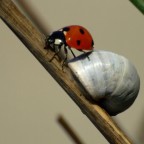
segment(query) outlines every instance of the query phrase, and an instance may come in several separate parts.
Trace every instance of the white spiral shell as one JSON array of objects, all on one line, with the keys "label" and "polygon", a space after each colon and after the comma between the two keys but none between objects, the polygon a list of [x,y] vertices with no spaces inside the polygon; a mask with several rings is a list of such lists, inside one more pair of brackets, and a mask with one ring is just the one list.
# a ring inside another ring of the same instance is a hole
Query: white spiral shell
[{"label": "white spiral shell", "polygon": [[114,115],[115,115],[125,110],[133,103],[137,96],[139,91],[140,85],[140,79],[136,70],[132,63],[130,63],[130,61],[124,57],[114,53],[106,51],[93,51],[93,52],[85,54],[83,54],[75,58],[70,60],[68,63],[68,65],[74,74],[83,86],[88,93],[90,94],[91,98],[99,103],[109,114]]}]

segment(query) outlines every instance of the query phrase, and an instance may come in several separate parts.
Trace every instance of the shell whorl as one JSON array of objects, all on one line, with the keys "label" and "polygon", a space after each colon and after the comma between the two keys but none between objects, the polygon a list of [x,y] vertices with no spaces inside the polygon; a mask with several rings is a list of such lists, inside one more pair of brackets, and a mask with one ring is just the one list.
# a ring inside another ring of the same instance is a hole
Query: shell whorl
[{"label": "shell whorl", "polygon": [[137,72],[135,68],[131,62],[127,59],[124,57],[114,53],[106,51],[93,51],[93,52],[85,54],[83,54],[69,61],[68,64],[73,73],[77,78],[83,86],[85,89],[90,95],[92,99],[100,103],[101,106],[106,109],[108,113],[112,115],[116,115],[116,114],[121,112],[128,108],[134,101],[138,94],[140,86],[140,80]]}]

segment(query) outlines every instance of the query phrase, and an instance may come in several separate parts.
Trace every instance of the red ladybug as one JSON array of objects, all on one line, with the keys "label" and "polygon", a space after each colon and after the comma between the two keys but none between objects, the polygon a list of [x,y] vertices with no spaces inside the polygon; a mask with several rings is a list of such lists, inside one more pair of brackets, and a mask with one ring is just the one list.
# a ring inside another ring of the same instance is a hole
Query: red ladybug
[{"label": "red ladybug", "polygon": [[62,47],[64,48],[66,55],[65,61],[67,58],[67,49],[71,49],[70,50],[75,58],[75,56],[71,48],[72,48],[76,49],[80,51],[92,51],[94,43],[91,35],[88,31],[88,30],[81,26],[77,25],[70,25],[72,26],[67,26],[52,33],[46,38],[46,48],[49,47],[55,52],[55,55],[53,56],[57,55]]}]

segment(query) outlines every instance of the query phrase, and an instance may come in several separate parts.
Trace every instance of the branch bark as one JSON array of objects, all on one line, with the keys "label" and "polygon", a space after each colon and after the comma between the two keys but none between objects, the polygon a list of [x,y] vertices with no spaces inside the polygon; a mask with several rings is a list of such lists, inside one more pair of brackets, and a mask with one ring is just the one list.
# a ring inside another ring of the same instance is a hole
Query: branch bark
[{"label": "branch bark", "polygon": [[59,84],[79,107],[82,111],[92,122],[99,130],[108,141],[112,144],[132,144],[132,143],[129,139],[122,131],[112,119],[102,108],[95,104],[93,104],[85,98],[83,91],[79,88],[79,84],[74,80],[69,77],[71,75],[69,69],[65,67],[65,73],[61,68],[61,63],[55,59],[51,62],[49,62],[49,61],[54,53],[53,52],[44,50],[45,43],[44,38],[45,40],[45,35],[43,34],[37,29],[33,26],[32,22],[25,17],[18,9],[11,0],[0,0],[0,16],[1,18],[11,29],[20,39],[31,52],[44,67]]}]

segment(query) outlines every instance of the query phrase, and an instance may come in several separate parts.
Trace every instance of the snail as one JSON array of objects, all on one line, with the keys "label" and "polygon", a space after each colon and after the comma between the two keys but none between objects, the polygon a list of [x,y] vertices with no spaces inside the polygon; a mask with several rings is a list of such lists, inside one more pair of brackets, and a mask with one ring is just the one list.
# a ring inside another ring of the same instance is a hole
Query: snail
[{"label": "snail", "polygon": [[68,66],[71,70],[73,74],[76,78],[81,83],[84,88],[88,93],[90,95],[90,99],[97,102],[100,106],[104,108],[109,114],[113,116],[118,114],[124,111],[132,105],[136,98],[139,92],[140,86],[140,79],[136,69],[132,63],[129,60],[122,56],[111,52],[99,50],[100,51],[94,51],[83,54],[68,61]]}]

